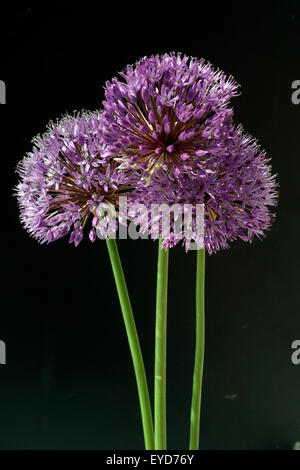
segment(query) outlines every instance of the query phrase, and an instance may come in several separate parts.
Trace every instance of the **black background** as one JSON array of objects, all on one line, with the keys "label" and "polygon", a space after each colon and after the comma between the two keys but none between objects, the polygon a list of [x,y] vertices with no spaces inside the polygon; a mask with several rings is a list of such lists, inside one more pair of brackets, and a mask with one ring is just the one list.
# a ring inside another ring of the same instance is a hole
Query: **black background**
[{"label": "black background", "polygon": [[[291,343],[300,337],[299,304],[299,129],[300,106],[291,102],[291,83],[300,78],[299,56],[300,28],[299,7],[296,0],[270,3],[240,2],[142,2],[120,6],[115,2],[97,3],[36,5],[29,3],[2,10],[0,77],[7,84],[7,104],[0,106],[2,182],[4,202],[2,206],[2,281],[0,337],[7,344],[7,365],[0,365],[0,449],[143,449],[143,443],[136,387],[127,341],[104,242],[97,240],[93,246],[87,239],[74,249],[65,238],[47,246],[37,244],[21,227],[12,188],[17,183],[16,164],[31,147],[31,138],[44,130],[48,121],[75,110],[100,108],[103,97],[103,84],[128,64],[146,55],[175,51],[206,59],[235,77],[241,85],[242,96],[234,99],[235,119],[260,141],[270,157],[280,185],[280,199],[275,223],[264,242],[256,240],[252,245],[237,241],[229,249],[206,258],[206,350],[200,449],[291,449],[300,436],[300,367],[291,363]],[[187,449],[194,343],[194,310],[195,252],[187,253],[179,246],[170,251],[168,330],[168,444],[170,449]],[[153,399],[154,318],[157,244],[150,240],[122,240],[119,246],[133,306]]]}]

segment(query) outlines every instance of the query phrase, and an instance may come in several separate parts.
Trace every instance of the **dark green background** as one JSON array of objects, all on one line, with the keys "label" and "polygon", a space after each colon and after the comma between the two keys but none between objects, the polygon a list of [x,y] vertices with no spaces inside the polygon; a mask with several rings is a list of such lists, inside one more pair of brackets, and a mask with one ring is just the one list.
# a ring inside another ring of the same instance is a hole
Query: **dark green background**
[{"label": "dark green background", "polygon": [[[14,171],[17,162],[31,147],[31,137],[44,130],[48,120],[77,109],[98,109],[103,98],[102,84],[125,66],[145,55],[174,51],[205,58],[236,78],[242,87],[242,95],[233,101],[236,121],[257,137],[271,158],[274,172],[279,174],[280,196],[276,222],[265,240],[249,244],[234,242],[230,249],[206,258],[206,348],[200,449],[291,449],[295,441],[300,439],[300,366],[291,364],[292,342],[300,337],[299,302],[299,139],[300,106],[291,103],[291,83],[300,78],[299,57],[300,19],[297,1],[267,3],[210,3],[204,7],[201,2],[132,5],[78,8],[71,6],[36,7],[30,4],[5,12],[6,31],[2,32],[1,77],[7,84],[7,104],[0,109],[1,131],[2,186],[5,199],[2,214],[2,311],[0,319],[0,338],[7,344],[7,365],[0,365],[0,449],[142,449],[143,443],[137,395],[129,350],[104,242],[97,240],[93,246],[86,239],[76,250],[65,238],[48,246],[39,246],[20,226],[15,198],[11,196],[17,177]],[[183,247],[175,247],[170,253],[168,328],[168,443],[170,449],[187,449],[194,343],[194,306],[195,252],[185,254]],[[140,336],[152,398],[153,381],[156,242],[148,240],[118,242]]]}]

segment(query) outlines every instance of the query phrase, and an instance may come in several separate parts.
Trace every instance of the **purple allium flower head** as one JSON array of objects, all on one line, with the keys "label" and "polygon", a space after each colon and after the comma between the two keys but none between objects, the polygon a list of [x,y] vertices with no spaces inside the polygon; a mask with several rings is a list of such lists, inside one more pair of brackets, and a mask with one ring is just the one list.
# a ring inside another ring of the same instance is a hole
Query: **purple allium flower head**
[{"label": "purple allium flower head", "polygon": [[229,100],[237,94],[238,86],[232,77],[226,78],[222,71],[213,69],[210,63],[180,54],[171,53],[161,56],[157,55],[142,59],[133,66],[129,66],[120,74],[123,79],[114,78],[106,84],[103,116],[103,137],[112,156],[122,163],[122,167],[140,168],[149,183],[152,174],[163,167],[179,172],[184,163],[213,151],[227,135],[232,116],[232,109],[228,107]]},{"label": "purple allium flower head", "polygon": [[[151,184],[146,186],[141,181],[130,196],[132,203],[142,203],[148,207],[149,215],[152,204],[166,204],[170,207],[177,204],[182,207],[181,218],[171,214],[171,225],[169,233],[165,236],[162,231],[162,224],[166,216],[163,211],[159,212],[156,222],[161,224],[158,233],[156,226],[147,214],[142,221],[141,226],[151,232],[164,237],[163,248],[169,248],[182,241],[188,250],[191,241],[195,241],[200,247],[204,245],[208,252],[212,253],[227,247],[229,242],[239,238],[245,241],[252,241],[254,236],[262,237],[265,230],[269,229],[274,219],[274,214],[270,212],[269,207],[277,204],[277,184],[271,172],[271,167],[264,153],[253,138],[243,133],[243,128],[239,126],[231,129],[230,135],[226,140],[221,154],[212,153],[191,161],[188,169],[177,174],[171,174],[161,169],[151,178]],[[192,216],[189,228],[185,225],[184,212],[190,205]],[[199,223],[197,205],[202,207],[201,216],[204,216],[204,231],[199,230]]]},{"label": "purple allium flower head", "polygon": [[[16,193],[21,213],[21,221],[32,236],[42,243],[53,241],[70,233],[70,243],[74,242],[76,247],[83,238],[83,230],[88,220],[92,221],[88,238],[93,242],[96,238],[95,227],[99,228],[102,233],[110,234],[116,230],[116,217],[108,217],[114,210],[118,203],[118,195],[127,191],[130,185],[124,172],[119,172],[115,161],[109,161],[101,156],[105,150],[101,135],[100,114],[86,112],[81,115],[71,116],[67,115],[55,124],[50,123],[47,130],[44,134],[33,139],[34,146],[32,151],[19,163],[17,170],[21,179],[16,188]],[[102,216],[97,218],[99,209]]]}]

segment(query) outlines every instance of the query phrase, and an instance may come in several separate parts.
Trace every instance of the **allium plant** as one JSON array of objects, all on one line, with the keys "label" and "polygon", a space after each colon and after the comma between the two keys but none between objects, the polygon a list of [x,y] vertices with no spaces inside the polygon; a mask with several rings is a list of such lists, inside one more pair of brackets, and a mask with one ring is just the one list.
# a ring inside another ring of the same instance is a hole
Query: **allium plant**
[{"label": "allium plant", "polygon": [[[155,386],[154,411],[155,449],[166,449],[166,338],[168,249],[182,240],[187,249],[193,239],[199,246],[197,257],[196,312],[196,341],[190,431],[190,449],[198,449],[202,374],[203,370],[204,343],[204,249],[211,253],[227,247],[229,242],[239,238],[245,241],[251,241],[255,235],[261,237],[270,227],[274,217],[268,207],[276,204],[277,198],[276,183],[267,158],[254,139],[243,133],[242,126],[233,124],[233,109],[229,107],[230,99],[238,94],[238,85],[232,77],[227,78],[222,71],[216,70],[206,61],[172,53],[143,58],[133,66],[129,66],[117,77],[106,83],[103,105],[103,136],[110,157],[119,162],[124,169],[136,169],[141,172],[141,179],[130,196],[134,202],[146,204],[149,209],[153,203],[191,205],[193,210],[188,235],[185,229],[178,230],[178,217],[174,213],[170,232],[165,238],[161,228],[158,260],[155,362]],[[197,234],[196,205],[202,205],[204,216],[204,240]],[[147,214],[141,222],[143,230],[153,231],[152,221]],[[157,235],[157,223],[154,230]]]},{"label": "allium plant", "polygon": [[[90,224],[89,236],[92,242],[96,239],[95,226],[105,236],[119,297],[135,371],[140,402],[146,449],[166,449],[166,354],[168,263],[169,249],[180,241],[188,251],[192,240],[198,245],[196,276],[196,342],[190,422],[190,450],[198,449],[204,349],[204,290],[205,250],[210,254],[229,246],[229,242],[239,238],[251,242],[255,236],[263,237],[275,218],[269,208],[277,203],[277,184],[267,157],[254,138],[244,132],[242,126],[234,123],[230,100],[239,94],[239,86],[231,76],[227,78],[222,71],[214,68],[210,63],[180,54],[171,53],[143,58],[134,65],[129,66],[115,78],[105,84],[105,97],[102,110],[97,113],[85,113],[80,116],[67,116],[55,124],[51,124],[43,136],[35,138],[33,151],[17,167],[22,180],[16,188],[22,221],[31,234],[41,242],[50,242],[70,233],[70,241],[77,246],[82,238],[85,225]],[[137,222],[141,228],[159,241],[157,282],[155,342],[154,429],[144,366],[125,280],[114,238],[117,228],[115,217],[119,212],[118,196],[128,195],[129,208],[128,218]],[[163,230],[165,212],[159,212],[153,228],[152,205],[183,208],[182,219],[174,212],[167,235]],[[197,210],[201,206],[204,232],[199,234]],[[137,217],[134,207],[141,203],[145,209],[142,218]],[[184,215],[185,207],[189,207],[191,218],[186,231]]]},{"label": "allium plant", "polygon": [[100,114],[85,112],[81,115],[71,116],[67,115],[56,123],[49,123],[47,132],[33,139],[34,148],[19,164],[17,170],[21,179],[15,189],[21,213],[21,221],[32,236],[42,243],[50,243],[70,233],[70,242],[77,246],[82,239],[85,226],[89,224],[89,238],[93,243],[96,238],[96,227],[102,236],[106,237],[107,247],[111,261],[135,372],[140,402],[146,449],[154,448],[153,435],[153,424],[148,390],[143,360],[125,280],[115,240],[115,233],[117,229],[117,217],[120,194],[124,196],[131,188],[136,179],[133,173],[128,177],[127,173],[119,170],[117,161],[105,157],[106,147],[102,137]]}]

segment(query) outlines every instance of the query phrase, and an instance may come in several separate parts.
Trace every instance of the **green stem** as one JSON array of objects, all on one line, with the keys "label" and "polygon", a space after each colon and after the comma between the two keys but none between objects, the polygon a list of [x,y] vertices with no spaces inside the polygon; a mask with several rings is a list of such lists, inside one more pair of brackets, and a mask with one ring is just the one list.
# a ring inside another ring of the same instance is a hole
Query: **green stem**
[{"label": "green stem", "polygon": [[199,430],[200,422],[201,400],[202,380],[203,374],[204,352],[205,325],[204,304],[205,267],[205,250],[200,248],[197,252],[196,285],[196,335],[195,354],[193,380],[192,401],[191,405],[190,426],[190,441],[189,450],[198,450],[199,444]]},{"label": "green stem", "polygon": [[149,396],[145,371],[140,345],[134,319],[123,270],[120,259],[116,242],[114,239],[106,239],[107,246],[114,276],[122,312],[131,353],[136,379],[140,404],[143,427],[144,437],[146,450],[154,450],[154,437],[152,416]]},{"label": "green stem", "polygon": [[166,432],[166,349],[167,327],[167,298],[168,276],[168,250],[161,249],[162,240],[159,240],[158,251],[157,280],[156,309],[155,344],[155,370],[154,393],[154,418],[155,440],[155,450],[165,450],[167,445]]}]

